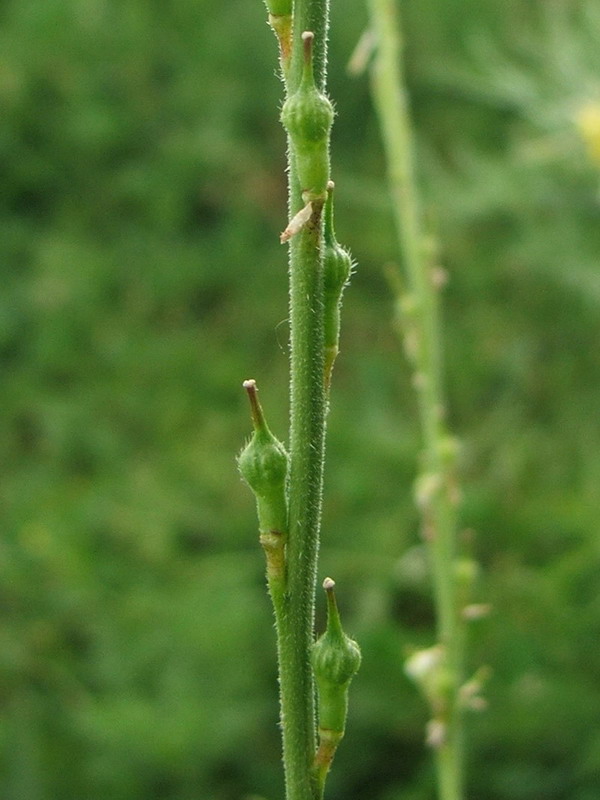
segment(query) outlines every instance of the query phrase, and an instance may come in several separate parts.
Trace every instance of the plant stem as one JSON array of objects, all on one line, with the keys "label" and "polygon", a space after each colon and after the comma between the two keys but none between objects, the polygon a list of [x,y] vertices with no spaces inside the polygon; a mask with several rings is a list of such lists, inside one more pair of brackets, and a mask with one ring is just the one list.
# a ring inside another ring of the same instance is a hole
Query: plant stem
[{"label": "plant stem", "polygon": [[289,477],[289,534],[286,557],[288,589],[284,630],[280,646],[280,690],[287,800],[307,800],[314,797],[311,771],[316,745],[315,731],[314,692],[310,655],[313,636],[316,571],[320,521],[324,447],[325,408],[323,374],[322,275],[319,257],[320,227],[318,219],[292,240],[290,263],[291,386],[290,472]]},{"label": "plant stem", "polygon": [[444,422],[444,403],[442,387],[440,314],[436,276],[422,231],[413,162],[414,158],[409,111],[407,105],[401,59],[401,38],[394,0],[370,0],[370,13],[377,40],[377,49],[372,68],[373,96],[382,132],[395,219],[410,294],[401,299],[407,348],[414,362],[414,381],[418,396],[423,448],[422,473],[417,486],[417,499],[422,510],[423,532],[429,551],[434,585],[437,637],[443,646],[451,684],[445,707],[436,714],[443,733],[435,744],[439,799],[444,800],[460,800],[462,794],[463,733],[458,693],[462,681],[464,638],[459,612],[455,571],[457,491],[453,475],[454,443],[447,435]]},{"label": "plant stem", "polygon": [[[281,713],[287,800],[315,800],[318,791],[312,772],[316,743],[313,677],[309,653],[313,642],[316,571],[319,540],[323,475],[326,408],[324,377],[322,235],[322,206],[317,203],[308,224],[290,240],[290,399],[289,535],[286,554],[287,586],[286,608],[279,641]],[[327,0],[296,0],[293,15],[292,53],[287,79],[288,96],[300,86],[304,62],[302,32],[314,32],[313,57],[315,83],[320,90],[324,87],[328,9]],[[289,173],[289,210],[291,219],[303,207],[302,188],[298,182],[293,143],[288,140]]]},{"label": "plant stem", "polygon": [[[324,93],[329,0],[290,0],[267,0],[270,23],[278,39],[286,96],[280,119],[288,134],[289,222],[280,240],[289,243],[290,313],[290,455],[269,431],[256,396],[255,381],[244,382],[250,398],[256,434],[239,457],[240,472],[257,496],[261,540],[267,557],[267,576],[276,622],[286,800],[321,800],[326,772],[317,768],[315,693],[311,655],[314,642],[314,610],[321,513],[328,383],[333,359],[325,371],[325,294],[324,263],[328,265],[328,282],[330,347],[337,346],[341,293],[351,271],[351,259],[334,240],[329,147],[334,110]],[[329,203],[327,244],[325,248],[324,204]]]}]

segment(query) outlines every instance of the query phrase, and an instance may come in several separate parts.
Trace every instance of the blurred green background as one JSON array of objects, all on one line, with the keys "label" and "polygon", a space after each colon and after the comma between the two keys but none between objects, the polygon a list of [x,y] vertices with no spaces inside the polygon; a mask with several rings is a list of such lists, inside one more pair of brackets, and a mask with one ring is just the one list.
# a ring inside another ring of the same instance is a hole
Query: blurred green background
[{"label": "blurred green background", "polygon": [[[239,481],[234,458],[250,428],[242,379],[256,377],[272,427],[284,438],[287,424],[287,257],[277,238],[285,223],[284,135],[276,117],[283,89],[275,74],[276,47],[260,0],[3,0],[0,4],[0,356],[0,438],[3,529],[0,546],[0,794],[3,800],[271,800],[282,797],[273,631],[251,494]],[[444,294],[450,422],[463,441],[465,540],[483,568],[476,599],[494,604],[492,616],[473,625],[471,665],[491,664],[488,711],[470,718],[470,797],[479,800],[598,800],[600,782],[600,269],[600,4],[594,0],[403,0],[407,64],[425,209],[451,280]],[[345,301],[342,349],[334,375],[320,575],[334,575],[347,628],[362,644],[364,664],[353,685],[348,732],[331,775],[329,800],[433,800],[432,762],[422,743],[427,711],[402,671],[408,647],[432,644],[432,608],[411,496],[419,442],[410,376],[392,326],[392,303],[381,267],[397,257],[381,149],[366,77],[350,78],[345,67],[367,21],[363,0],[333,3],[329,87],[337,106],[333,156],[339,236],[360,264]]]}]

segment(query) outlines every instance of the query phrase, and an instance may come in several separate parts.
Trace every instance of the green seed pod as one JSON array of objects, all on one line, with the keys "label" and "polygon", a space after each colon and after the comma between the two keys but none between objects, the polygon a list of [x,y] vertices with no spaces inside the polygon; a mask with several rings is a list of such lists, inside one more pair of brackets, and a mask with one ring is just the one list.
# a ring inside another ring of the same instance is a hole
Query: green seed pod
[{"label": "green seed pod", "polygon": [[317,688],[319,704],[319,730],[336,733],[338,741],[343,735],[347,712],[349,684],[360,667],[361,655],[358,644],[347,636],[342,629],[333,589],[336,583],[328,577],[322,584],[327,593],[328,611],[327,627],[325,633],[314,643],[312,651],[312,664]]},{"label": "green seed pod", "polygon": [[286,481],[288,466],[288,457],[284,447],[273,435],[268,427],[258,400],[256,384],[253,380],[243,382],[250,399],[254,432],[249,442],[238,457],[238,467],[243,479],[256,495],[260,531],[286,531],[287,521]]},{"label": "green seed pod", "polygon": [[299,181],[304,193],[314,196],[324,196],[329,176],[329,134],[333,121],[334,113],[332,105],[328,98],[318,90],[314,82],[312,52],[314,34],[305,31],[302,35],[304,46],[304,68],[299,89],[285,101],[281,113],[281,120],[290,137]]},{"label": "green seed pod", "polygon": [[325,328],[325,339],[326,345],[336,343],[339,335],[339,319],[337,326],[334,320],[328,321],[328,313],[333,316],[334,309],[339,310],[343,290],[348,283],[352,270],[352,260],[350,255],[338,242],[335,235],[333,211],[333,196],[334,184],[331,180],[327,186],[327,199],[325,207],[324,238],[324,250],[323,254],[324,274]]},{"label": "green seed pod", "polygon": [[269,14],[275,16],[291,16],[292,12],[292,4],[291,0],[265,0]]},{"label": "green seed pod", "polygon": [[329,383],[334,362],[339,350],[340,317],[342,294],[352,272],[352,259],[348,252],[340,246],[335,237],[333,217],[333,196],[334,184],[332,180],[327,183],[327,198],[325,207],[323,263],[324,275],[324,328],[325,370],[326,378]]},{"label": "green seed pod", "polygon": [[339,298],[350,277],[352,269],[352,260],[350,254],[337,242],[334,229],[333,196],[335,185],[333,181],[329,181],[327,185],[327,198],[325,206],[324,227],[324,294]]}]

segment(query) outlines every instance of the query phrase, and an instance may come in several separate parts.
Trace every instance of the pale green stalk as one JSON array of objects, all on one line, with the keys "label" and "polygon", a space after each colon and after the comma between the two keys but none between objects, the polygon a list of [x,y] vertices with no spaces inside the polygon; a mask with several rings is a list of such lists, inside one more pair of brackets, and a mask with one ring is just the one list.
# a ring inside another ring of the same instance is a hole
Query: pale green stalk
[{"label": "pale green stalk", "polygon": [[435,750],[440,800],[461,800],[463,793],[463,737],[459,690],[462,681],[464,638],[459,606],[455,567],[457,522],[456,517],[457,491],[452,475],[456,446],[447,434],[444,422],[444,402],[442,386],[440,316],[438,296],[440,275],[434,268],[423,232],[413,164],[414,154],[401,59],[401,38],[394,0],[370,0],[370,16],[376,39],[376,51],[372,67],[372,90],[381,128],[388,169],[388,177],[408,290],[399,300],[406,347],[414,366],[414,383],[418,396],[423,448],[422,472],[417,482],[416,496],[422,515],[422,531],[430,554],[435,600],[437,635],[442,650],[448,688],[437,697],[430,698],[434,718],[430,724],[429,741]]}]

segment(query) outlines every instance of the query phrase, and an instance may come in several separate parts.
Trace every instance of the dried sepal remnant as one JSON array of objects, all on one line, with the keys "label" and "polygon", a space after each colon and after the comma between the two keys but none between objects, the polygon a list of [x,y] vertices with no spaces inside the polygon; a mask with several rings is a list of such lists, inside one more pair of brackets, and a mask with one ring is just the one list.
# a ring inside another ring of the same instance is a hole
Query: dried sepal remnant
[{"label": "dried sepal remnant", "polygon": [[286,577],[286,560],[285,555],[286,535],[284,531],[274,529],[260,533],[260,543],[265,554],[266,564],[267,579],[272,590],[275,582],[279,585],[284,586]]},{"label": "dried sepal remnant", "polygon": [[284,78],[287,74],[289,67],[291,57],[292,39],[292,15],[281,15],[269,14],[269,24],[277,37],[279,45],[280,57],[280,62]]},{"label": "dried sepal remnant", "polygon": [[268,12],[268,22],[278,39],[280,55],[280,61],[284,79],[288,71],[291,57],[292,39],[292,0],[266,0],[265,4]]},{"label": "dried sepal remnant", "polygon": [[313,213],[313,206],[312,202],[308,202],[290,221],[285,229],[280,236],[280,242],[283,244],[290,240],[294,236],[298,234],[307,224],[310,220]]}]

